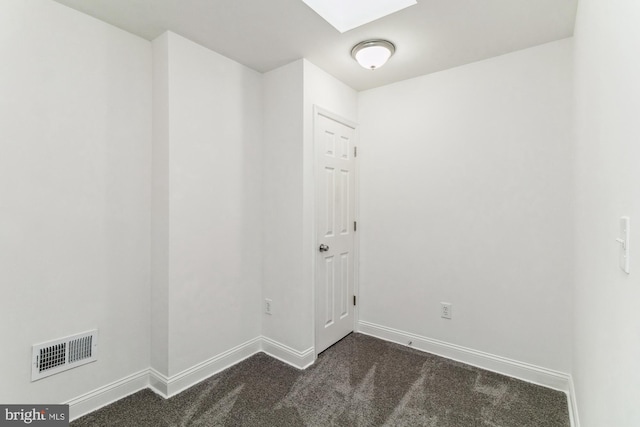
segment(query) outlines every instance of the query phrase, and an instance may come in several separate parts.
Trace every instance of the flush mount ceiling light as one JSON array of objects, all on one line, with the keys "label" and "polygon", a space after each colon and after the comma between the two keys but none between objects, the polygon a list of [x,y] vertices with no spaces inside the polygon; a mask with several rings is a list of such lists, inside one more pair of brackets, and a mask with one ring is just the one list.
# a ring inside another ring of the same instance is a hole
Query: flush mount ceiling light
[{"label": "flush mount ceiling light", "polygon": [[341,33],[348,31],[399,11],[410,6],[417,4],[417,0],[301,0]]},{"label": "flush mount ceiling light", "polygon": [[359,43],[352,48],[351,55],[361,66],[367,69],[374,70],[384,65],[395,52],[395,48],[394,44],[386,40],[368,40]]}]

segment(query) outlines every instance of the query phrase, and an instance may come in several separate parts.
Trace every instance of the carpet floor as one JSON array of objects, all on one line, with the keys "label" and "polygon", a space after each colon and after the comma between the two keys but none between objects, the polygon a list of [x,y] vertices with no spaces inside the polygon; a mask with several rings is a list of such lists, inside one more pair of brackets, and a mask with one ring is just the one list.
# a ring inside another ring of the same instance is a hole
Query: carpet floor
[{"label": "carpet floor", "polygon": [[570,426],[566,394],[402,346],[360,334],[353,333],[321,354],[315,364],[302,372],[262,353],[257,354],[165,401],[149,390],[141,391],[72,422],[71,427],[98,426],[149,427],[174,426],[258,426],[262,427],[311,426],[419,426],[442,427],[564,427]]}]

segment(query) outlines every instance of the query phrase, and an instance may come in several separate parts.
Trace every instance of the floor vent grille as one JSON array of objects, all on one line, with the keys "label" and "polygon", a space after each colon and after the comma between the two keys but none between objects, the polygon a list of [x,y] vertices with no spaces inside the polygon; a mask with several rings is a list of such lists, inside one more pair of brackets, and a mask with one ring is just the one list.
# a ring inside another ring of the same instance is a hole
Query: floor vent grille
[{"label": "floor vent grille", "polygon": [[65,371],[97,360],[98,340],[98,331],[95,330],[32,346],[32,382],[57,373]]}]

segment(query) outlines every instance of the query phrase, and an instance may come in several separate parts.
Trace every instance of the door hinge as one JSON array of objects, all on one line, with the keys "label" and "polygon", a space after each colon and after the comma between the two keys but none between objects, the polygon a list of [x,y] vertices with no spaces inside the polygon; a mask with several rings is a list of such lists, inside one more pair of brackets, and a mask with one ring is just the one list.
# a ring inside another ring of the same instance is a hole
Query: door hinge
[{"label": "door hinge", "polygon": [[357,146],[354,146],[354,157],[357,157]]},{"label": "door hinge", "polygon": [[357,221],[354,221],[354,232],[357,231]]},{"label": "door hinge", "polygon": [[353,305],[356,306],[356,297],[357,296],[353,295]]}]

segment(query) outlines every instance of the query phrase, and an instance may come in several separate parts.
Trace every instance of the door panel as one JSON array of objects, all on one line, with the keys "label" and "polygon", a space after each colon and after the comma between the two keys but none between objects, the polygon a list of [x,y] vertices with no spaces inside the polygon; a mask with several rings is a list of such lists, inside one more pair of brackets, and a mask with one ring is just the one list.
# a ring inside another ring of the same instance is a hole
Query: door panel
[{"label": "door panel", "polygon": [[317,243],[328,246],[327,251],[317,251],[318,261],[316,271],[316,351],[321,352],[354,330],[354,309],[352,301],[355,276],[354,247],[355,243],[353,230],[355,210],[354,149],[354,127],[319,113],[317,113],[315,123],[316,158],[318,175],[316,184],[317,196]]}]

